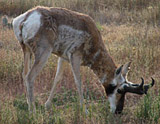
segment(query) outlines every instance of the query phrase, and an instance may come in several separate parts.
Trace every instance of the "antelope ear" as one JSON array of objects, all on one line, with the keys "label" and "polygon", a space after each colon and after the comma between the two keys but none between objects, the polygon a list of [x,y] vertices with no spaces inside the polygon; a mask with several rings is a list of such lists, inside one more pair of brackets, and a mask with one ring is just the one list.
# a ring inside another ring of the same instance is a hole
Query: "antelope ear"
[{"label": "antelope ear", "polygon": [[122,73],[122,71],[123,65],[122,65],[118,68],[117,69],[115,73],[115,77],[116,76]]},{"label": "antelope ear", "polygon": [[130,69],[131,62],[129,62],[125,64],[122,69],[122,74],[125,78],[126,77]]}]

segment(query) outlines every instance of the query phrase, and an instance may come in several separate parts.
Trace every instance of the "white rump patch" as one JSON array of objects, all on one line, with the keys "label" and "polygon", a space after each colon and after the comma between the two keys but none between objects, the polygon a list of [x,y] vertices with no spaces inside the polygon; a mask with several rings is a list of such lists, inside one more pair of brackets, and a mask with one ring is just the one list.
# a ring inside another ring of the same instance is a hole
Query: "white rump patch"
[{"label": "white rump patch", "polygon": [[27,13],[27,12],[23,14],[22,14],[15,18],[14,18],[12,23],[14,32],[16,36],[17,40],[21,42],[22,40],[22,38],[20,36],[21,33],[20,28],[19,28],[21,23],[24,19]]},{"label": "white rump patch", "polygon": [[22,25],[23,25],[22,32],[22,37],[19,35],[21,34],[20,25],[26,16],[28,12],[26,12],[23,14],[22,14],[19,16],[13,19],[13,29],[17,39],[21,42],[24,41],[24,42],[34,37],[38,30],[39,30],[41,22],[40,23],[41,14],[39,12],[35,11],[34,12],[30,14],[28,18],[26,20]]},{"label": "white rump patch", "polygon": [[41,19],[41,14],[39,12],[35,11],[32,13],[31,13],[27,19],[23,24],[22,35],[24,43],[26,41],[27,41],[35,36],[39,29],[41,24],[40,17]]}]

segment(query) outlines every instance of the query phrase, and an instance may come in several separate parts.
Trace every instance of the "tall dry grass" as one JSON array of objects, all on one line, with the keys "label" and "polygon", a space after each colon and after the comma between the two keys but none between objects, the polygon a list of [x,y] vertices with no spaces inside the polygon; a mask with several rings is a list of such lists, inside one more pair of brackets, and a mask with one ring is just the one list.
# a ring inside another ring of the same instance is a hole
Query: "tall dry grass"
[{"label": "tall dry grass", "polygon": [[76,11],[88,14],[89,15],[101,23],[112,24],[110,23],[122,24],[127,23],[125,22],[144,23],[149,23],[153,25],[160,24],[159,17],[160,19],[160,1],[158,0],[107,0],[79,0],[66,0],[68,1],[62,0],[0,0],[0,14],[5,14],[15,16],[20,14],[24,12],[29,9],[38,5],[48,6],[57,7],[63,7]]}]

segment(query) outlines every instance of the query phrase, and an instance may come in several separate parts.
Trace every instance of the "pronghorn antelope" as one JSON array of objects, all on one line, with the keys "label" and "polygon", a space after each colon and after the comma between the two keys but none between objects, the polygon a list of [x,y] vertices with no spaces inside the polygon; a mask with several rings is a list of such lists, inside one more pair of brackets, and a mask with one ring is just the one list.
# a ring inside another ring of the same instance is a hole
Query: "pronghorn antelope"
[{"label": "pronghorn antelope", "polygon": [[[41,71],[47,60],[52,53],[59,57],[57,70],[52,89],[49,97],[45,105],[48,110],[51,106],[51,103],[57,83],[62,79],[62,75],[64,70],[64,62],[66,61],[70,63],[73,74],[78,91],[80,100],[81,107],[83,103],[83,93],[80,75],[80,66],[88,66],[98,77],[105,90],[109,100],[110,104],[111,111],[114,113],[121,113],[123,109],[125,95],[127,92],[134,93],[142,95],[148,91],[149,87],[154,85],[154,79],[151,84],[143,85],[144,83],[143,78],[141,84],[133,84],[127,80],[127,74],[129,70],[130,66],[130,62],[117,68],[114,62],[108,53],[102,40],[101,35],[96,26],[92,18],[87,15],[72,11],[67,9],[61,8],[55,8],[43,7],[39,6],[32,9],[17,17],[13,21],[13,29],[16,36],[22,48],[24,55],[24,62],[23,79],[25,84],[27,88],[27,101],[29,106],[29,110],[31,111],[35,110],[34,102],[34,98],[33,91],[34,81],[39,72]],[[31,68],[31,55],[34,54],[35,58],[33,66]]]}]

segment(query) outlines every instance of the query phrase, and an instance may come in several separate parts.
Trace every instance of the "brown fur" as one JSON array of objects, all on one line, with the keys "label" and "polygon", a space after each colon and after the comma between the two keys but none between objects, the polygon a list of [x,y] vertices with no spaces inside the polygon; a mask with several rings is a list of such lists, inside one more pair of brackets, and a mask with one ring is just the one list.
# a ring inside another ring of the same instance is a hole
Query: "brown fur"
[{"label": "brown fur", "polygon": [[[37,7],[29,11],[31,12],[35,10],[37,10],[43,15],[42,18],[43,25],[42,30],[44,30],[44,26],[46,28],[51,28],[53,32],[52,34],[57,35],[57,27],[61,25],[67,25],[73,27],[73,28],[78,30],[87,31],[90,35],[91,37],[89,41],[85,41],[87,42],[81,47],[81,51],[83,52],[83,65],[88,66],[93,70],[96,75],[100,78],[105,74],[107,75],[107,82],[103,83],[104,87],[107,87],[110,82],[114,77],[114,73],[116,69],[116,66],[112,59],[108,53],[106,49],[100,33],[95,24],[95,23],[92,18],[87,15],[76,12],[63,8],[55,8],[41,7]],[[96,60],[93,60],[93,58],[95,54],[99,49],[100,51],[100,53]],[[86,49],[86,45],[90,46],[90,47]],[[52,41],[54,40],[49,40]]]}]

